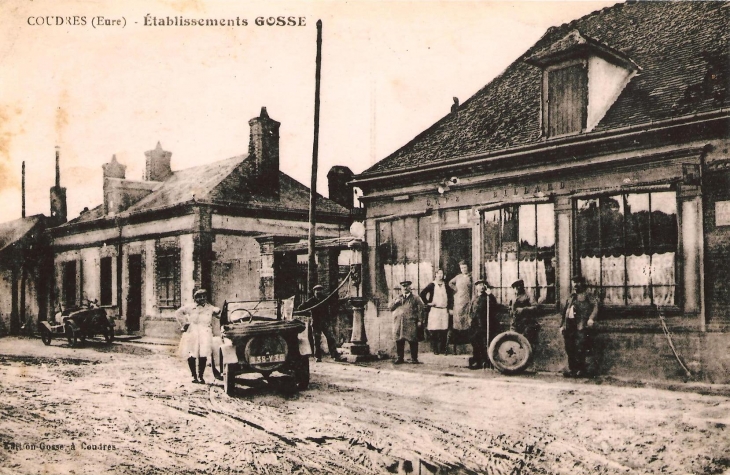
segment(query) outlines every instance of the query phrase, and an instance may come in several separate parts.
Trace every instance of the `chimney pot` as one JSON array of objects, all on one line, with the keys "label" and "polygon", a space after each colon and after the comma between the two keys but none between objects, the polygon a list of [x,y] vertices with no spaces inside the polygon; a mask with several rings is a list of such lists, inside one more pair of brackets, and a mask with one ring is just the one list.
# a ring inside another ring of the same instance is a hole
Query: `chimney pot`
[{"label": "chimney pot", "polygon": [[146,160],[146,165],[144,177],[144,181],[164,181],[172,175],[172,171],[170,166],[171,152],[163,150],[160,142],[158,141],[155,149],[145,152]]}]

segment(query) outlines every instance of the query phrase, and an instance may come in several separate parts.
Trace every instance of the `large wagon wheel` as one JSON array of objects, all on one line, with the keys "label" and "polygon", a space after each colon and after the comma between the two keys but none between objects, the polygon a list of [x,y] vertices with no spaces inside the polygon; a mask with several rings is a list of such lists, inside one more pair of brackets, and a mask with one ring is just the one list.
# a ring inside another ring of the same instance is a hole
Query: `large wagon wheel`
[{"label": "large wagon wheel", "polygon": [[522,334],[512,331],[508,331],[497,335],[493,340],[488,349],[488,356],[493,365],[501,372],[507,374],[515,374],[521,372],[529,365],[532,355],[532,348],[528,340]]}]

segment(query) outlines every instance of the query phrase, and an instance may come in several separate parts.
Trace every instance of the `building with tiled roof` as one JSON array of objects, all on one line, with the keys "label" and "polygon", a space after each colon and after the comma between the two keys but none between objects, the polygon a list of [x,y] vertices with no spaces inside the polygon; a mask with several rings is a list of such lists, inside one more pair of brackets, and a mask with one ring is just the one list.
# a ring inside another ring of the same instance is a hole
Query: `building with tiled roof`
[{"label": "building with tiled roof", "polygon": [[[505,307],[517,297],[511,283],[523,280],[541,330],[533,341],[532,366],[536,370],[558,371],[567,365],[560,330],[563,306],[571,296],[571,277],[584,276],[600,310],[588,372],[670,379],[693,377],[730,382],[730,290],[727,284],[730,255],[730,5],[726,2],[670,2],[628,1],[553,28],[490,83],[409,142],[356,177],[353,182],[362,191],[366,209],[368,264],[366,326],[371,347],[392,352],[387,305],[401,280],[410,280],[418,290],[432,281],[435,269],[443,268],[448,280],[457,274],[461,259],[471,264],[472,278],[486,278],[499,301]],[[509,328],[509,314],[502,313],[502,330]],[[664,330],[674,335],[675,357]],[[464,344],[466,336],[455,332],[453,341]]]},{"label": "building with tiled roof", "polygon": [[[193,290],[207,288],[212,303],[221,306],[225,300],[289,297],[295,293],[296,284],[286,272],[273,272],[280,265],[274,255],[274,247],[283,243],[298,241],[308,235],[310,190],[279,170],[279,124],[268,116],[263,107],[260,116],[252,119],[248,154],[178,171],[171,169],[171,152],[164,150],[160,144],[146,153],[146,166],[143,180],[126,179],[125,166],[114,158],[104,166],[103,203],[95,208],[85,210],[76,218],[50,231],[55,267],[56,301],[64,306],[76,305],[83,299],[95,300],[121,321],[120,329],[158,337],[174,337],[177,326],[172,315],[179,306],[192,301]],[[351,221],[352,187],[340,179],[340,189],[329,189],[332,200],[317,195],[317,238],[335,238],[346,233]]]}]

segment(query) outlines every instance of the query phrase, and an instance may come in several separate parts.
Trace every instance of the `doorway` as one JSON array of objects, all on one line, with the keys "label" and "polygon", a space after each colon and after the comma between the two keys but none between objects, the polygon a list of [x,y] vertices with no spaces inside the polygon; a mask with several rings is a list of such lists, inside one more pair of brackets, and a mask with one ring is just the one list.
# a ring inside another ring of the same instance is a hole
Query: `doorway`
[{"label": "doorway", "polygon": [[128,281],[127,312],[126,325],[128,331],[139,331],[142,311],[142,256],[138,254],[128,256],[128,270],[129,276]]},{"label": "doorway", "polygon": [[459,263],[462,259],[467,262],[471,272],[472,258],[472,228],[462,229],[445,230],[441,232],[441,240],[440,265],[444,272],[446,282],[450,281],[453,277],[460,273]]}]

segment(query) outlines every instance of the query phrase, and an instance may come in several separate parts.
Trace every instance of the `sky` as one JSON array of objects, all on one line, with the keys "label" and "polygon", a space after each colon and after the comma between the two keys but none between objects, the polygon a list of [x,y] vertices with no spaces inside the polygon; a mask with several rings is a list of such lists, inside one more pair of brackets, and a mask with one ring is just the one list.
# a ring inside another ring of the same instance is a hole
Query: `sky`
[{"label": "sky", "polygon": [[[114,156],[127,167],[127,179],[142,179],[146,152],[159,143],[172,154],[173,171],[248,153],[249,122],[265,106],[270,117],[280,122],[280,169],[309,187],[311,170],[314,115],[316,20],[322,19],[323,31],[318,191],[327,196],[326,174],[333,165],[346,165],[357,174],[392,153],[448,113],[455,97],[464,102],[501,72],[553,26],[557,26],[617,2],[559,1],[498,2],[449,0],[391,1],[267,1],[139,0],[117,1],[59,0],[55,1],[1,0],[0,11],[0,223],[21,217],[21,162],[26,161],[26,215],[49,214],[49,190],[55,179],[55,145],[61,148],[61,185],[67,188],[69,220],[86,207],[92,208],[102,203],[102,165]],[[227,19],[238,26],[154,25],[173,20]],[[256,18],[283,17],[295,25],[257,25]]]}]

